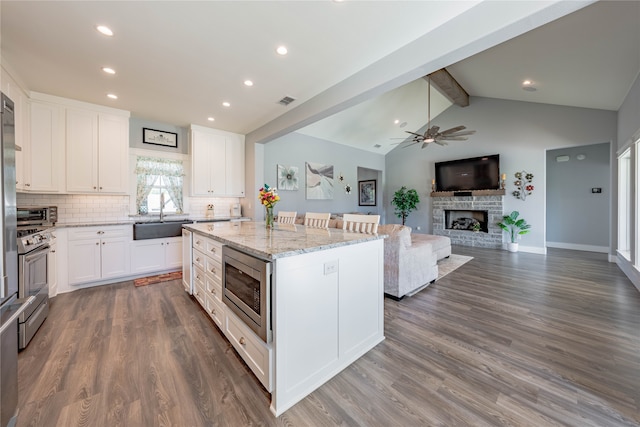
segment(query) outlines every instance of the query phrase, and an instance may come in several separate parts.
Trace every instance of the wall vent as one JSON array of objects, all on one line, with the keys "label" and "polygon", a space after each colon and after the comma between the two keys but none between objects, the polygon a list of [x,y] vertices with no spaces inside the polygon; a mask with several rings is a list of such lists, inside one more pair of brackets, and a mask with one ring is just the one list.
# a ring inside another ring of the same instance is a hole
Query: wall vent
[{"label": "wall vent", "polygon": [[374,148],[380,148],[383,147],[379,144],[376,144],[375,143]]},{"label": "wall vent", "polygon": [[295,98],[289,96],[286,96],[277,102],[282,105],[287,106],[294,101],[295,101]]}]

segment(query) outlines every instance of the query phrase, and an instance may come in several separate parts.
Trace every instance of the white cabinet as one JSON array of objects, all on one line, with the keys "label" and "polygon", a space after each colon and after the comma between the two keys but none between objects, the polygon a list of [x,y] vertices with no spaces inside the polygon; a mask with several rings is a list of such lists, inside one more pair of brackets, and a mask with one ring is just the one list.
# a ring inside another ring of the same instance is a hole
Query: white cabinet
[{"label": "white cabinet", "polygon": [[182,282],[186,292],[193,295],[192,278],[192,232],[183,228],[182,231],[182,245],[183,249],[182,256]]},{"label": "white cabinet", "polygon": [[202,306],[222,331],[224,331],[224,321],[226,312],[226,308],[222,300],[222,244],[212,239],[203,236],[197,233],[193,233],[192,238],[192,248],[193,294]]},{"label": "white cabinet", "polygon": [[132,226],[80,227],[68,230],[68,283],[72,285],[125,276],[130,273],[130,244],[132,237]]},{"label": "white cabinet", "polygon": [[51,235],[50,250],[48,254],[47,261],[47,265],[48,269],[47,274],[47,278],[49,289],[49,296],[53,297],[57,295],[58,287],[58,268],[57,261],[58,263],[57,244],[57,230],[50,231]]},{"label": "white cabinet", "polygon": [[[2,92],[10,98],[14,103],[15,145],[21,149],[28,150],[29,136],[29,104],[27,95],[3,67],[0,80]],[[22,151],[16,151],[16,190],[24,190],[24,157]]]},{"label": "white cabinet", "polygon": [[46,102],[32,101],[30,108],[30,143],[22,145],[22,163],[23,189],[27,191],[42,192],[60,192],[64,190],[65,150],[64,131],[65,127],[64,122],[65,113],[63,107]]},{"label": "white cabinet", "polygon": [[237,134],[194,125],[191,125],[192,187],[193,196],[218,196],[245,197],[245,182],[244,178],[245,172],[245,146],[244,135]]},{"label": "white cabinet", "polygon": [[128,182],[128,168],[129,122],[128,117],[103,113],[87,109],[67,108],[66,113],[67,179],[67,184],[66,188],[68,192],[99,193],[126,193]]},{"label": "white cabinet", "polygon": [[135,274],[149,272],[155,272],[179,269],[182,267],[182,237],[174,237],[170,238],[141,240],[134,240],[132,243],[132,258],[131,273]]}]

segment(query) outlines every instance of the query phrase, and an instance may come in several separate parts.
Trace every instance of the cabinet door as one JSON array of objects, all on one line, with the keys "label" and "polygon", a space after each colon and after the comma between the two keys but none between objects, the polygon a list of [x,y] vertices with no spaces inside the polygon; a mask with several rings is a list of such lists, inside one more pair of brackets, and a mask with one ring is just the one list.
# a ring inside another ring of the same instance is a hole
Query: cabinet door
[{"label": "cabinet door", "polygon": [[181,268],[182,264],[182,237],[173,237],[165,240],[165,257],[164,261],[166,270],[167,269]]},{"label": "cabinet door", "polygon": [[245,193],[245,151],[244,136],[240,135],[235,135],[226,137],[226,191],[228,196],[244,197]]},{"label": "cabinet door", "polygon": [[195,196],[210,196],[210,184],[211,184],[209,164],[210,146],[211,135],[203,132],[196,131],[192,131],[191,137],[192,141],[192,194]]},{"label": "cabinet door", "polygon": [[223,196],[227,195],[226,172],[226,138],[221,135],[211,135],[210,144],[209,160],[210,176],[211,181],[210,186],[210,195],[215,196]]},{"label": "cabinet door", "polygon": [[98,190],[97,172],[98,168],[98,114],[92,111],[77,109],[66,109],[66,125],[67,135],[66,139],[67,149],[67,191],[72,192],[94,192]]},{"label": "cabinet door", "polygon": [[100,114],[99,118],[98,175],[98,181],[99,191],[105,193],[127,193],[128,177],[129,122],[128,118],[119,116]]},{"label": "cabinet door", "polygon": [[165,250],[164,239],[152,239],[148,240],[137,240],[132,242],[132,263],[131,270],[134,274],[152,271],[159,271],[164,269],[165,255]]},{"label": "cabinet door", "polygon": [[64,155],[65,151],[64,138],[64,109],[59,106],[34,101],[31,105],[31,136],[29,153],[22,159],[29,163],[25,169],[29,171],[29,177],[25,177],[25,189],[30,191],[53,192],[60,192],[63,188],[63,174],[65,169]]},{"label": "cabinet door", "polygon": [[100,239],[87,239],[89,240],[68,241],[68,283],[71,285],[100,280],[101,276],[101,272]]},{"label": "cabinet door", "polygon": [[101,239],[101,263],[102,261],[101,275],[102,279],[124,276],[130,273],[130,257],[129,246],[130,238],[126,237],[115,237],[113,238],[105,238]]}]

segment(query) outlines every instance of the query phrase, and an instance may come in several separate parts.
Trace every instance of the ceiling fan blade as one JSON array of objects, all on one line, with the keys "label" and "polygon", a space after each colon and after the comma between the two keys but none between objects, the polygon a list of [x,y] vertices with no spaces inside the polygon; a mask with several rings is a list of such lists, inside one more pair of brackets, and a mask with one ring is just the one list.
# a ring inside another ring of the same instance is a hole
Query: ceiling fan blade
[{"label": "ceiling fan blade", "polygon": [[445,135],[453,133],[466,129],[466,126],[461,125],[456,127],[455,127],[441,132],[441,134]]},{"label": "ceiling fan blade", "polygon": [[449,144],[445,141],[443,140],[435,140],[434,142],[439,145],[444,146],[448,145]]},{"label": "ceiling fan blade", "polygon": [[404,131],[407,133],[414,135],[418,137],[423,137],[423,135],[413,132],[409,131]]},{"label": "ceiling fan blade", "polygon": [[442,136],[444,137],[439,138],[439,140],[446,141],[465,141],[469,139],[465,136]]},{"label": "ceiling fan blade", "polygon": [[423,149],[427,147],[430,143],[428,142],[424,142],[421,147]]},{"label": "ceiling fan blade", "polygon": [[476,131],[475,130],[471,130],[469,131],[465,131],[454,133],[444,135],[446,136],[456,136],[471,135],[476,133]]},{"label": "ceiling fan blade", "polygon": [[437,135],[440,128],[439,126],[432,126],[431,128],[427,130],[427,133],[432,136],[433,136]]}]

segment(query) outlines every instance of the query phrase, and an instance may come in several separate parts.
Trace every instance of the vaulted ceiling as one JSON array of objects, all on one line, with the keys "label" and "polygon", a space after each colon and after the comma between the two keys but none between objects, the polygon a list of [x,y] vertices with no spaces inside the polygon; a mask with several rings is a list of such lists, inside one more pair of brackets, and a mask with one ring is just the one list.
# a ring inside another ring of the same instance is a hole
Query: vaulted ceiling
[{"label": "vaulted ceiling", "polygon": [[[0,1],[2,66],[30,90],[128,110],[137,117],[184,126],[192,123],[247,134],[250,141],[262,142],[294,130],[382,154],[390,150],[406,130],[417,130],[426,124],[426,81],[420,77],[445,66],[470,95],[617,110],[640,68],[640,2],[604,1],[589,5],[590,1],[506,2],[476,1],[316,1],[294,2],[258,1],[83,1]],[[450,105],[437,91],[432,91],[432,117]],[[106,38],[93,29],[98,24],[110,25],[115,36]],[[531,79],[538,91],[522,91],[521,81]],[[296,100],[286,108],[277,102],[286,95]],[[290,52],[284,57],[274,52],[279,45],[286,45]],[[100,70],[106,66],[116,69],[116,75],[107,75]],[[119,95],[117,100],[106,99],[107,92]],[[243,84],[247,78],[255,83],[250,87]]]}]

